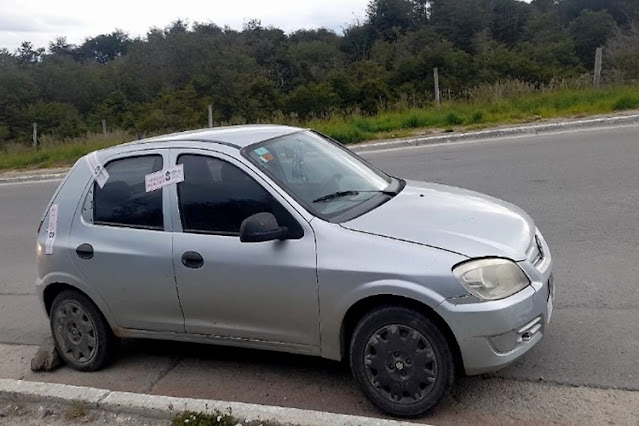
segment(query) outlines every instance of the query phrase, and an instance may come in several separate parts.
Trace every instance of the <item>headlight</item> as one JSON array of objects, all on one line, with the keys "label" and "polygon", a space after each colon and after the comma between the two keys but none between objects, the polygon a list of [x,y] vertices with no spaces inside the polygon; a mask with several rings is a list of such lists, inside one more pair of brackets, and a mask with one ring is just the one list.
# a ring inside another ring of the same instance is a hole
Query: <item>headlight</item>
[{"label": "headlight", "polygon": [[528,278],[516,263],[510,260],[494,258],[496,259],[485,259],[473,260],[459,265],[453,268],[453,273],[460,283],[473,295],[483,300],[496,300],[508,297],[518,292],[529,285],[530,282]]}]

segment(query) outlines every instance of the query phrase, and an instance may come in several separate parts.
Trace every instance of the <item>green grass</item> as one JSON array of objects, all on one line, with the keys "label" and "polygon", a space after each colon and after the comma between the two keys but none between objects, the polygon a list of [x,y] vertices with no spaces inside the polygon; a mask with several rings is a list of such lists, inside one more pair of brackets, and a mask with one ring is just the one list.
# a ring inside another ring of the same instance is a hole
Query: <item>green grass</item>
[{"label": "green grass", "polygon": [[61,166],[66,166],[71,164],[84,155],[95,150],[101,149],[131,140],[132,136],[124,132],[116,132],[106,135],[87,135],[86,137],[62,141],[50,141],[45,139],[39,149],[35,151],[32,147],[16,144],[11,144],[0,151],[0,170],[42,168]]},{"label": "green grass", "polygon": [[[590,115],[611,113],[639,108],[639,85],[610,87],[599,89],[566,89],[517,95],[502,99],[479,99],[472,101],[458,101],[446,102],[439,108],[401,108],[384,112],[374,116],[348,115],[337,115],[305,122],[292,122],[284,118],[275,120],[283,123],[314,128],[346,144],[378,139],[407,137],[418,131],[447,131],[484,128],[504,124],[513,124],[562,117],[582,117]],[[121,131],[107,135],[94,135],[67,141],[43,141],[43,146],[37,151],[29,147],[15,144],[0,149],[0,169],[40,168],[70,164],[88,152],[134,139],[132,135]]]},{"label": "green grass", "polygon": [[512,124],[562,117],[581,117],[590,115],[603,114],[639,108],[639,84],[634,86],[616,87],[594,90],[567,89],[551,92],[523,95],[507,99],[460,102],[462,101],[445,102],[440,108],[416,109],[406,109],[386,112],[370,117],[332,117],[327,120],[315,120],[303,124],[317,129],[347,144],[385,137],[393,137],[388,133],[401,133],[411,129],[448,129],[452,127],[467,128],[485,127],[503,124]]}]

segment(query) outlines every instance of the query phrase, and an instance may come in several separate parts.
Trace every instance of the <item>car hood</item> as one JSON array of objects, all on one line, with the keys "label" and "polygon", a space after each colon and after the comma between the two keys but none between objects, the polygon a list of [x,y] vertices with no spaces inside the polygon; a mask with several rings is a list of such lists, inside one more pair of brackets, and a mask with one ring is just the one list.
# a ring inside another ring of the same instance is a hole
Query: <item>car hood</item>
[{"label": "car hood", "polygon": [[406,187],[391,200],[377,208],[357,218],[341,224],[345,228],[366,233],[418,243],[450,251],[473,258],[491,256],[504,257],[519,261],[524,260],[536,229],[533,221],[524,211],[509,203],[475,192],[443,185],[408,181]]}]

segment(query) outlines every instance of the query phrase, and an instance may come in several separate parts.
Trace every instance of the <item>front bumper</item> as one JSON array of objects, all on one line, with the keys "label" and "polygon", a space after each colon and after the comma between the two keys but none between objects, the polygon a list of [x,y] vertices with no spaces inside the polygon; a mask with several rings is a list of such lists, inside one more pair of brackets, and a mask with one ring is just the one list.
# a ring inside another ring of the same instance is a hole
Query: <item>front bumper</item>
[{"label": "front bumper", "polygon": [[434,309],[448,324],[456,338],[461,354],[466,374],[473,375],[496,371],[505,367],[523,355],[541,340],[546,331],[552,311],[552,261],[548,255],[543,266],[543,270],[539,270],[529,262],[518,263],[531,279],[531,285],[509,298],[496,301],[479,302],[472,296],[447,300]]}]

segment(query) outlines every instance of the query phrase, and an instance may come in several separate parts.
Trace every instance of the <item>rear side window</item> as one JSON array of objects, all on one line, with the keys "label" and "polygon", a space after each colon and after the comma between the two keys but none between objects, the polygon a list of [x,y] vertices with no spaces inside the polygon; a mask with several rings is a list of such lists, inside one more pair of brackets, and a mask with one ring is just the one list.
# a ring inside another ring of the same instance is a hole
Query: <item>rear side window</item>
[{"label": "rear side window", "polygon": [[145,175],[161,170],[163,165],[162,155],[149,155],[127,158],[113,161],[107,164],[106,168],[110,176],[105,186],[101,189],[95,182],[94,187],[93,210],[95,224],[159,230],[163,230],[162,190],[146,193],[145,188]]}]

